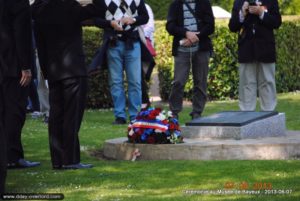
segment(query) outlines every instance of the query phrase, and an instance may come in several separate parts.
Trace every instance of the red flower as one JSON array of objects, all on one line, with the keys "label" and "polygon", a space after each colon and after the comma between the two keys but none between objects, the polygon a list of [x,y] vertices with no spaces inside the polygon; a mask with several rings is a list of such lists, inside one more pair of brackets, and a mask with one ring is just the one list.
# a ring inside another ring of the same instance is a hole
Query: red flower
[{"label": "red flower", "polygon": [[155,138],[152,136],[148,136],[147,141],[148,144],[155,144]]},{"label": "red flower", "polygon": [[175,128],[175,124],[171,123],[169,125],[169,129],[172,130],[176,129]]},{"label": "red flower", "polygon": [[164,119],[166,120],[160,121],[165,125],[169,124],[168,123],[168,120]]},{"label": "red flower", "polygon": [[131,142],[135,142],[136,138],[137,140],[137,136],[138,135],[134,134],[131,136],[128,135],[128,139],[129,138]]},{"label": "red flower", "polygon": [[158,116],[160,112],[157,110],[152,110],[149,115],[149,117],[148,115],[149,119],[155,119],[156,117],[157,116]]},{"label": "red flower", "polygon": [[154,109],[157,111],[159,112],[157,113],[161,113],[162,109],[158,107]]}]

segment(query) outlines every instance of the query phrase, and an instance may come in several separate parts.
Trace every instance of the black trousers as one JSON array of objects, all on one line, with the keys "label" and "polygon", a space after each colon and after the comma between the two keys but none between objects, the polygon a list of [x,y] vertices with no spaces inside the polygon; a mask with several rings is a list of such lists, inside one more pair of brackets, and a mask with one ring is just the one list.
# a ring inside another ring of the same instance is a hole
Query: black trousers
[{"label": "black trousers", "polygon": [[87,77],[75,77],[77,78],[72,78],[54,82],[49,82],[49,99],[50,105],[49,128],[49,138],[51,157],[53,167],[58,167],[64,165],[76,164],[80,162],[80,150],[79,139],[78,135],[80,127],[84,112],[86,100],[87,90]]},{"label": "black trousers", "polygon": [[149,104],[150,102],[148,92],[149,94],[149,89],[148,84],[145,78],[145,74],[144,74],[142,69],[141,78],[142,78],[141,81],[142,98],[142,104]]},{"label": "black trousers", "polygon": [[26,109],[28,93],[28,87],[22,87],[19,82],[20,82],[20,78],[5,78],[3,83],[4,105],[4,127],[6,136],[7,156],[7,162],[12,163],[17,162],[20,158],[24,158],[24,154],[22,145],[21,140],[21,135],[22,129],[24,125],[26,117]]},{"label": "black trousers", "polygon": [[6,157],[6,142],[5,138],[3,125],[4,121],[3,116],[3,111],[4,107],[2,86],[0,83],[0,195],[5,192],[4,191],[6,174],[6,164],[7,166]]},{"label": "black trousers", "polygon": [[39,98],[37,90],[37,87],[33,79],[32,79],[29,85],[29,97],[31,101],[32,107],[32,111],[40,111],[40,105]]}]

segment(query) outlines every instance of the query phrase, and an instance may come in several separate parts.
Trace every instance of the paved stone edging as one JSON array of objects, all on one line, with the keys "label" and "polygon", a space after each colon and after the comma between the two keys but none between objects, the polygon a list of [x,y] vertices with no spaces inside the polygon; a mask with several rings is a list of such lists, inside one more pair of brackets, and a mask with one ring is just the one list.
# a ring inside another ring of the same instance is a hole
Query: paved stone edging
[{"label": "paved stone edging", "polygon": [[253,139],[236,140],[232,139],[185,139],[185,143],[179,144],[160,144],[156,145],[144,144],[135,144],[127,143],[127,138],[122,138],[107,140],[104,145],[104,150],[103,152],[105,157],[118,160],[132,160],[132,154],[135,149],[139,149],[141,155],[137,160],[275,160],[300,159],[300,131],[287,131],[286,136],[280,137],[273,137]]}]

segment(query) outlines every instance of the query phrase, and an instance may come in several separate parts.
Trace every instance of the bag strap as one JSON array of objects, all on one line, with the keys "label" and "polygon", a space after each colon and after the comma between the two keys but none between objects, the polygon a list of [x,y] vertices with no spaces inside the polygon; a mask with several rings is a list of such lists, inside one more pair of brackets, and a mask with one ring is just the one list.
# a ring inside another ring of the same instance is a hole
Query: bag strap
[{"label": "bag strap", "polygon": [[189,4],[185,1],[183,1],[183,2],[187,7],[190,12],[191,12],[194,17],[195,19],[196,17],[195,9],[194,11]]},{"label": "bag strap", "polygon": [[[137,30],[139,34],[141,40],[143,44],[146,44],[147,43],[146,40],[144,32],[142,27],[141,26],[137,26]],[[131,10],[129,10],[129,8],[124,5],[126,4],[123,4],[122,8],[124,9],[128,16],[132,17],[133,19],[133,16]],[[125,0],[121,0],[123,1]]]},{"label": "bag strap", "polygon": [[193,10],[189,4],[184,0],[182,1],[184,5],[185,4],[190,12],[191,12],[194,17],[199,24],[201,22],[200,18],[199,20],[196,14],[195,10]]}]

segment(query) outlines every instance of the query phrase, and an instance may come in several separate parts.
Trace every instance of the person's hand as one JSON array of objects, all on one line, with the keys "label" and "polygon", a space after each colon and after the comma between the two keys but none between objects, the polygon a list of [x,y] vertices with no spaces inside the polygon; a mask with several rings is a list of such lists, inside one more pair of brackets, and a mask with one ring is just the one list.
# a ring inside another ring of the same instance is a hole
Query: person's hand
[{"label": "person's hand", "polygon": [[124,17],[121,19],[121,23],[126,25],[130,25],[134,23],[135,23],[136,20],[134,18],[130,17]]},{"label": "person's hand", "polygon": [[30,82],[32,77],[31,70],[27,69],[29,70],[22,70],[22,76],[20,81],[20,85],[24,87],[29,85]]},{"label": "person's hand", "polygon": [[123,31],[122,24],[121,26],[121,21],[113,20],[112,19],[111,23],[110,23],[112,28],[117,31]]},{"label": "person's hand", "polygon": [[183,39],[181,40],[180,41],[180,45],[185,47],[189,47],[192,46],[193,43],[191,41],[187,39]]},{"label": "person's hand", "polygon": [[264,11],[264,7],[259,5],[259,4],[255,6],[249,6],[249,13],[259,16],[261,16],[262,15]]},{"label": "person's hand", "polygon": [[248,14],[249,4],[248,0],[247,2],[246,0],[243,5],[241,10],[244,17]]},{"label": "person's hand", "polygon": [[188,39],[191,43],[195,43],[199,41],[199,39],[197,35],[198,34],[201,32],[193,32],[187,31],[186,34],[186,39]]}]

